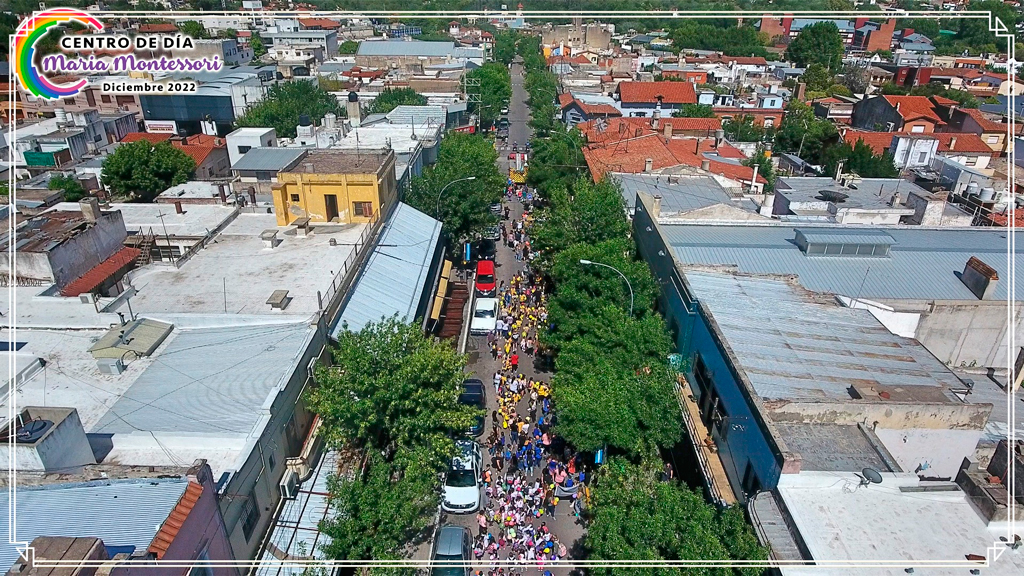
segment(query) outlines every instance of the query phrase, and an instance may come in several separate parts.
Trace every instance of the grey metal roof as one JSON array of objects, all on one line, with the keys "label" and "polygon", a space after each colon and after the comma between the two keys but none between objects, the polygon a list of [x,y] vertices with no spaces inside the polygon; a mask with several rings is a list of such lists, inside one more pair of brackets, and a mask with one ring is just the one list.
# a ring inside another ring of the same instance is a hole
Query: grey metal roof
[{"label": "grey metal roof", "polygon": [[90,431],[94,433],[130,433],[136,431],[188,432],[218,434],[249,434],[261,416],[261,408],[273,390],[282,385],[293,369],[311,328],[307,322],[285,324],[249,325],[181,330],[174,334],[164,350],[153,356],[154,360]]},{"label": "grey metal roof", "polygon": [[362,56],[414,56],[437,57],[451,56],[455,58],[483,58],[483,48],[457,47],[454,42],[444,41],[427,41],[394,39],[383,41],[364,41],[359,43],[357,55]]},{"label": "grey metal roof", "polygon": [[405,123],[418,125],[430,123],[435,126],[444,126],[446,123],[446,112],[444,106],[432,105],[425,105],[421,106],[413,105],[399,105],[386,114],[386,117],[390,123],[397,124]]},{"label": "grey metal roof", "polygon": [[631,211],[635,206],[637,192],[642,192],[649,195],[662,197],[661,209],[663,214],[682,213],[718,204],[731,204],[731,197],[720,184],[711,177],[703,176],[677,176],[653,175],[615,173],[611,175],[620,183],[620,189],[628,207]]},{"label": "grey metal roof", "polygon": [[882,230],[834,229],[809,228],[811,229],[797,229],[796,233],[803,236],[806,241],[810,243],[833,244],[866,244],[892,246],[896,241]]},{"label": "grey metal roof", "polygon": [[345,72],[354,67],[354,62],[325,62],[320,64],[317,70],[318,74],[324,74]]},{"label": "grey metal roof", "polygon": [[927,191],[913,183],[899,178],[864,178],[857,181],[855,189],[842,186],[829,177],[788,177],[777,179],[776,191],[784,196],[792,202],[801,203],[807,202],[816,203],[827,201],[818,197],[823,190],[839,192],[847,195],[846,201],[836,204],[837,208],[851,208],[875,210],[892,208],[887,204],[896,191],[905,199],[912,191],[924,197],[928,195]]},{"label": "grey metal roof", "polygon": [[288,147],[257,147],[249,150],[230,168],[234,170],[247,171],[276,171],[288,169],[306,152],[306,148]]},{"label": "grey metal roof", "polygon": [[930,44],[921,42],[901,42],[899,47],[905,50],[916,52],[930,52],[935,50],[934,46]]},{"label": "grey metal roof", "polygon": [[758,395],[768,399],[817,400],[850,400],[849,388],[854,385],[887,388],[918,386],[935,387],[960,387],[959,379],[916,340],[893,335],[867,310],[815,302],[798,286],[792,286],[781,280],[687,271],[685,276],[695,296],[710,312],[736,358],[737,366],[746,374]]},{"label": "grey metal roof", "polygon": [[805,27],[821,22],[833,22],[842,33],[844,31],[849,33],[854,31],[854,23],[849,20],[833,19],[816,19],[794,18],[790,28],[793,31],[800,30]]},{"label": "grey metal roof", "polygon": [[[875,299],[924,299],[977,301],[976,296],[956,277],[971,256],[976,256],[996,270],[1000,278],[993,296],[995,300],[1006,300],[1010,276],[1007,269],[1008,233],[1004,228],[934,229],[909,226],[883,229],[896,241],[887,258],[829,257],[808,257],[795,245],[795,229],[790,226],[734,226],[690,224],[672,224],[659,227],[680,264],[736,267],[741,273],[798,275],[800,283],[809,290]],[[1024,246],[1015,253],[1016,266],[1024,266]],[[800,229],[818,228],[835,231],[840,227],[804,225]],[[1024,300],[1024,288],[1015,288],[1014,300]]]},{"label": "grey metal roof", "polygon": [[[187,479],[144,479],[140,480],[108,480],[74,484],[50,485],[38,488],[18,487],[16,495],[17,540],[28,542],[39,536],[72,537],[99,537],[108,546],[135,546],[138,551],[146,549],[189,485]],[[18,558],[18,553],[13,545],[0,546],[0,565],[11,566]],[[0,519],[0,532],[7,534],[10,527],[10,515],[4,514]],[[0,507],[6,510],[10,507],[9,493],[5,489],[0,496]]]},{"label": "grey metal roof", "polygon": [[431,280],[428,275],[440,235],[441,223],[406,204],[400,203],[385,225],[376,247],[367,262],[350,297],[332,330],[332,336],[336,338],[346,328],[353,331],[361,330],[366,324],[396,315],[412,322],[426,285]]}]

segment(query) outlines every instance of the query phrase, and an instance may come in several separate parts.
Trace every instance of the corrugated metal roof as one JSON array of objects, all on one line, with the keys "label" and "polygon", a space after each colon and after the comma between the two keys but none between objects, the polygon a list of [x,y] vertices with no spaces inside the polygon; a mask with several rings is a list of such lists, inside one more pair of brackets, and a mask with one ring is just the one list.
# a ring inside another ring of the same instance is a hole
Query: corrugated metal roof
[{"label": "corrugated metal roof", "polygon": [[280,147],[257,147],[249,150],[232,166],[232,170],[257,171],[275,171],[289,169],[307,149],[302,148]]},{"label": "corrugated metal roof", "polygon": [[[795,229],[788,226],[723,226],[674,224],[661,226],[661,231],[677,258],[682,264],[732,266],[743,272],[759,274],[795,274],[803,286],[813,291],[863,297],[869,299],[924,299],[977,301],[976,296],[957,278],[971,256],[977,256],[998,272],[1000,279],[992,299],[1006,299],[1008,291],[1007,229],[927,229],[915,227],[888,228],[884,231],[896,241],[888,258],[806,256],[795,244]],[[1018,266],[1024,266],[1024,248],[1019,248],[1015,257]],[[805,230],[814,228],[835,232],[836,226],[800,226]],[[1016,300],[1024,299],[1024,288],[1017,288],[1013,295]]]},{"label": "corrugated metal roof", "polygon": [[444,106],[435,106],[427,105],[423,106],[407,105],[399,105],[385,115],[390,123],[397,124],[407,123],[410,124],[421,124],[430,123],[435,126],[444,126],[446,122],[446,114]]},{"label": "corrugated metal roof", "polygon": [[[72,484],[51,485],[38,488],[18,488],[16,498],[18,540],[28,542],[39,536],[83,537],[88,536],[101,538],[106,546],[134,546],[141,551],[146,550],[168,516],[175,507],[189,485],[188,479],[145,479],[141,480],[111,480]],[[11,566],[19,557],[14,545],[0,546],[0,565]],[[8,534],[10,517],[5,513],[0,519],[0,532]],[[5,489],[0,496],[0,507],[8,509],[10,505],[9,494]]]},{"label": "corrugated metal roof", "polygon": [[427,282],[431,280],[428,275],[440,235],[441,223],[406,204],[400,203],[384,227],[376,247],[367,262],[332,332],[332,336],[336,338],[346,328],[356,332],[369,323],[394,315],[412,322]]},{"label": "corrugated metal roof", "polygon": [[959,379],[916,340],[893,335],[869,311],[813,302],[798,286],[792,286],[783,281],[712,273],[686,272],[685,276],[697,299],[708,309],[758,394],[766,399],[851,400],[848,388],[876,386],[882,389],[916,386],[935,387],[960,387]]},{"label": "corrugated metal roof", "polygon": [[305,322],[284,324],[250,325],[182,330],[172,337],[165,350],[152,357],[153,361],[94,427],[92,433],[127,433],[142,431],[249,434],[261,416],[261,408],[271,392],[289,376],[312,328]]},{"label": "corrugated metal roof", "polygon": [[619,182],[622,195],[630,209],[634,209],[637,191],[653,196],[660,195],[662,199],[661,210],[662,215],[686,212],[718,204],[729,204],[732,198],[713,178],[705,176],[679,176],[614,173],[613,177]]}]

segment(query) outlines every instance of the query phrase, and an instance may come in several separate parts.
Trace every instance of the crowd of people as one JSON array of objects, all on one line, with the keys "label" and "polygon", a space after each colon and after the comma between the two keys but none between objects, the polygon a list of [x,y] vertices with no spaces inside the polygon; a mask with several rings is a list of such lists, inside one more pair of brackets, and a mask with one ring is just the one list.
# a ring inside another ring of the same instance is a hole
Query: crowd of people
[{"label": "crowd of people", "polygon": [[[529,373],[538,350],[537,336],[547,323],[546,297],[541,278],[529,271],[529,261],[536,255],[531,253],[528,232],[534,220],[528,208],[521,216],[501,225],[503,244],[516,252],[516,260],[527,262],[523,270],[515,273],[507,284],[501,281],[497,295],[501,308],[495,330],[487,335],[487,343],[498,368],[492,376],[497,408],[490,413],[490,432],[484,444],[490,460],[483,473],[485,497],[483,506],[477,516],[478,531],[474,545],[475,559],[489,566],[488,576],[511,575],[534,567],[541,572],[566,557],[569,551],[548,524],[559,515],[567,514],[579,519],[587,492],[587,474],[580,459],[551,429],[557,421],[550,383]],[[510,215],[507,207],[502,215],[507,221]]]}]

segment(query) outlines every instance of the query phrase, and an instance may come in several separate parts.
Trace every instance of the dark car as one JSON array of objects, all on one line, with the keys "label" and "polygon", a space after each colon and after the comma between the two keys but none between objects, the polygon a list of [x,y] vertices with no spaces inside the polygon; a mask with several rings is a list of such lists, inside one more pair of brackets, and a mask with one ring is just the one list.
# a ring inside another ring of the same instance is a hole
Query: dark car
[{"label": "dark car", "polygon": [[[478,379],[466,379],[463,383],[463,390],[458,399],[459,403],[484,410],[486,409],[486,395],[485,388],[482,381]],[[484,430],[484,415],[480,414],[475,420],[469,431],[471,435],[478,436],[482,434]]]},{"label": "dark car", "polygon": [[495,259],[496,251],[496,242],[492,239],[481,239],[476,242],[474,247],[477,260],[487,260],[492,261]]},{"label": "dark car", "polygon": [[440,564],[433,564],[431,572],[432,576],[469,576],[471,569],[468,564],[472,559],[472,549],[471,536],[468,529],[460,526],[446,525],[439,530],[435,543],[432,560]]}]

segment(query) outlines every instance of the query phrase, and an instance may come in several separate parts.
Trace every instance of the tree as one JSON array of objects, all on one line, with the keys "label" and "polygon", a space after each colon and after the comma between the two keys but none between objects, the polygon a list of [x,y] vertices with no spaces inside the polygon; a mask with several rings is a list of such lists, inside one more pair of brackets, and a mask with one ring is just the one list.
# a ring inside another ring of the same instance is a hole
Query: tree
[{"label": "tree", "polygon": [[305,395],[308,404],[322,419],[322,437],[332,447],[347,446],[372,452],[391,454],[400,449],[421,446],[428,447],[421,455],[429,461],[440,459],[441,464],[454,453],[453,435],[468,429],[479,411],[458,402],[464,375],[465,358],[454,351],[450,344],[423,335],[417,323],[408,324],[393,317],[368,324],[359,332],[343,331],[331,353],[334,366],[317,368],[315,375],[316,386]]},{"label": "tree", "polygon": [[684,103],[679,110],[674,111],[672,117],[689,118],[714,118],[716,116],[711,105],[701,104],[696,104]]},{"label": "tree", "polygon": [[787,47],[786,57],[802,67],[817,63],[831,70],[839,70],[844,52],[843,40],[835,23],[830,21],[822,21],[803,28]]},{"label": "tree", "polygon": [[834,76],[829,70],[820,64],[812,62],[801,76],[801,81],[805,83],[808,90],[822,91],[832,85]]},{"label": "tree", "polygon": [[396,107],[400,105],[406,105],[421,106],[427,104],[427,98],[418,93],[411,88],[386,88],[376,97],[370,107],[369,112],[385,114],[392,111]]},{"label": "tree", "polygon": [[358,50],[359,43],[355,41],[350,40],[346,40],[339,45],[339,54],[348,55],[352,54],[356,54]]},{"label": "tree", "polygon": [[770,153],[763,145],[759,144],[751,157],[742,161],[742,165],[751,167],[758,166],[758,175],[765,178],[766,184],[764,188],[765,192],[769,192],[773,191],[776,178],[773,165],[770,158]]},{"label": "tree", "polygon": [[527,183],[540,191],[543,196],[547,196],[549,190],[559,187],[567,187],[584,173],[587,168],[581,148],[585,139],[578,129],[573,128],[567,132],[555,131],[550,133],[548,138],[534,140],[530,161],[530,167],[527,177]]},{"label": "tree", "polygon": [[267,54],[267,50],[258,31],[253,31],[249,43],[250,47],[253,49],[254,59],[258,59]]},{"label": "tree", "polygon": [[204,39],[209,38],[209,33],[200,22],[190,20],[179,23],[178,27],[182,34],[193,38],[194,39]]},{"label": "tree", "polygon": [[597,244],[607,240],[626,238],[629,232],[629,225],[625,218],[625,204],[617,186],[607,179],[594,183],[588,178],[579,178],[569,188],[557,187],[550,191],[548,207],[542,210],[533,231],[533,246],[541,252],[539,263],[542,268],[549,264],[552,256],[577,244]]},{"label": "tree", "polygon": [[725,22],[717,22],[706,20],[683,20],[669,33],[674,47],[721,51],[726,54],[737,56],[769,56],[764,46],[770,41],[749,25],[737,26],[735,20],[729,19]]},{"label": "tree", "polygon": [[502,31],[495,36],[492,51],[493,59],[507,66],[511,63],[516,55],[516,43],[519,38],[519,33],[512,31]]},{"label": "tree", "polygon": [[728,120],[723,123],[723,129],[727,137],[731,140],[739,142],[758,142],[763,140],[769,135],[769,130],[755,124],[755,120],[753,116],[748,114],[743,114],[738,117]]},{"label": "tree", "polygon": [[[956,40],[967,46],[975,48],[977,52],[990,52],[1005,51],[1006,39],[997,37],[995,32],[990,30],[988,19],[965,19],[958,20],[958,31],[956,35]],[[991,12],[992,16],[1002,21],[1011,33],[1016,30],[1018,15],[1017,9],[998,0],[975,0],[970,3],[970,9],[974,10]]]},{"label": "tree", "polygon": [[47,186],[49,190],[63,190],[63,201],[71,202],[75,202],[86,196],[86,191],[79,181],[72,177],[62,175],[58,175],[50,178]]},{"label": "tree", "polygon": [[169,187],[186,182],[193,176],[196,166],[195,161],[186,153],[167,142],[162,142],[155,145],[145,140],[120,145],[103,163],[101,179],[111,190],[115,194],[127,197],[139,202],[150,202]]},{"label": "tree", "polygon": [[486,127],[493,125],[500,113],[501,109],[507,107],[511,96],[511,82],[508,68],[503,64],[496,62],[489,62],[467,74],[468,78],[480,81],[480,102],[472,104],[472,111],[479,114],[481,126]]},{"label": "tree", "polygon": [[342,117],[344,113],[336,97],[310,81],[296,81],[271,85],[264,100],[250,107],[236,122],[239,127],[271,127],[275,129],[279,137],[295,138],[300,115],[308,115],[314,122],[330,112]]},{"label": "tree", "polygon": [[776,133],[774,151],[781,153],[790,153],[795,154],[813,164],[821,164],[821,154],[826,147],[836,141],[838,133],[834,124],[826,119],[816,116],[811,106],[792,100],[787,107],[785,116]]},{"label": "tree", "polygon": [[[593,514],[584,540],[589,559],[600,560],[768,560],[768,550],[759,545],[750,527],[744,522],[742,509],[737,507],[718,511],[697,492],[675,481],[662,482],[660,462],[655,454],[647,454],[638,465],[614,456],[597,474],[593,491]],[[703,574],[721,576],[730,575],[755,576],[763,573],[763,567],[730,568],[729,567],[658,569],[658,574],[689,574],[698,570]],[[636,574],[636,568],[595,568],[594,574],[613,576]]]},{"label": "tree", "polygon": [[852,97],[853,93],[850,89],[845,86],[841,84],[833,84],[826,89],[825,92],[827,96],[834,96],[838,95],[841,96]]},{"label": "tree", "polygon": [[843,162],[841,170],[845,173],[854,173],[864,178],[891,178],[899,176],[899,170],[895,167],[892,155],[888,153],[880,155],[875,155],[871,147],[861,139],[853,146],[843,141],[829,147],[824,151],[822,160],[827,174],[835,176],[840,162]]},{"label": "tree", "polygon": [[[445,230],[450,238],[457,241],[473,239],[486,228],[496,222],[496,217],[490,211],[490,205],[499,201],[507,178],[500,174],[496,165],[497,153],[488,141],[478,136],[464,133],[451,133],[441,141],[437,163],[423,171],[422,177],[413,178],[411,190],[405,201],[412,206],[443,221]],[[475,180],[468,181],[463,179],[473,176]]]},{"label": "tree", "polygon": [[229,28],[224,30],[220,30],[217,34],[217,38],[228,39],[236,39],[238,36],[238,30],[231,28]]},{"label": "tree", "polygon": [[848,88],[853,94],[862,94],[866,93],[870,84],[871,77],[867,66],[845,65],[842,71],[842,84]]}]

